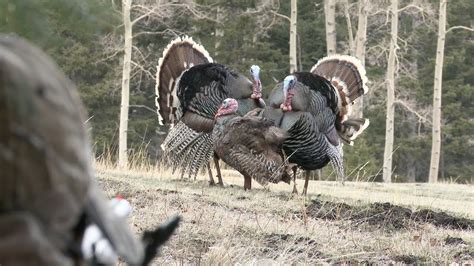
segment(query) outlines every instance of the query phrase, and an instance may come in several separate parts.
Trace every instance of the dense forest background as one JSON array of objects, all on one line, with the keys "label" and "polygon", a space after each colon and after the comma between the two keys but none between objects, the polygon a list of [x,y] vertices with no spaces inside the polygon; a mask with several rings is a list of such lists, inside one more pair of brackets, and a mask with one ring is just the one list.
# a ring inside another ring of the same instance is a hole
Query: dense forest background
[{"label": "dense forest background", "polygon": [[[155,77],[158,60],[168,42],[178,36],[188,35],[204,45],[216,62],[226,64],[246,74],[251,64],[259,64],[262,69],[262,81],[266,95],[289,72],[289,27],[290,1],[240,0],[198,0],[166,1],[134,0],[132,8],[133,38],[130,109],[128,133],[130,153],[145,151],[150,161],[158,161],[161,153],[159,145],[166,135],[167,128],[158,124],[155,103]],[[118,146],[118,134],[123,52],[123,30],[120,0],[88,0],[78,1],[60,0],[0,0],[0,32],[12,32],[31,40],[53,57],[64,71],[76,84],[89,113],[88,124],[97,156],[115,154]],[[436,49],[438,1],[401,1],[399,19],[399,46],[397,52],[395,139],[393,163],[393,180],[397,182],[410,181],[422,182],[427,180],[431,147],[431,115]],[[442,138],[440,178],[460,182],[471,182],[474,175],[474,35],[471,31],[453,30],[447,34],[443,77]],[[354,180],[381,180],[385,131],[386,90],[384,84],[387,64],[390,26],[388,15],[389,1],[369,1],[368,16],[366,57],[365,62],[368,71],[370,93],[364,98],[364,116],[370,119],[371,124],[354,146],[344,148],[347,173]],[[326,54],[324,7],[323,1],[298,0],[298,70],[306,71]],[[461,25],[473,26],[474,1],[468,0],[448,1],[448,26]],[[337,53],[349,54],[349,37],[344,7],[338,4],[336,11]],[[357,1],[346,1],[354,32],[357,19]],[[332,178],[330,166],[325,168],[322,178]]]}]

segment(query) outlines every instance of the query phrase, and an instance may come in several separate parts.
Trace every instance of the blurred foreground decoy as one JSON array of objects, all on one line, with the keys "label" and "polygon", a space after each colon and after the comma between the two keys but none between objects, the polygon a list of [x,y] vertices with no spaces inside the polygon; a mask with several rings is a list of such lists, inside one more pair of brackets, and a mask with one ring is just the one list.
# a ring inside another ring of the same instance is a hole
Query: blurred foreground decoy
[{"label": "blurred foreground decoy", "polygon": [[110,243],[114,251],[129,264],[142,265],[152,259],[148,258],[156,253],[156,249],[150,251],[164,242],[177,226],[178,217],[164,227],[157,228],[158,235],[151,242],[145,234],[146,242],[142,243],[135,238],[125,220],[115,215],[97,186],[90,161],[92,157],[89,141],[84,126],[84,110],[73,85],[47,56],[37,48],[14,36],[0,35],[0,210],[0,265],[58,265],[93,264],[94,261],[86,260],[81,251],[81,246],[85,230],[89,225],[94,224]]}]

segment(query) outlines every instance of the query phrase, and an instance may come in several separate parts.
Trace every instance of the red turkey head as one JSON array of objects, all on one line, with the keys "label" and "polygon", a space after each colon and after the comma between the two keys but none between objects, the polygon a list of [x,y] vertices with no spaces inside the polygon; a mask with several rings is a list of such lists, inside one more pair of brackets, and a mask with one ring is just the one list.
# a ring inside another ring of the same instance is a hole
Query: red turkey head
[{"label": "red turkey head", "polygon": [[216,118],[223,115],[229,114],[236,113],[236,112],[238,108],[238,101],[232,98],[228,98],[223,101],[216,114],[215,117]]},{"label": "red turkey head", "polygon": [[294,88],[297,82],[297,78],[293,75],[289,75],[284,79],[283,84],[283,91],[284,97],[283,102],[280,106],[280,108],[284,111],[291,111],[292,109],[291,105],[291,101],[294,95]]},{"label": "red turkey head", "polygon": [[250,69],[250,72],[253,78],[252,87],[252,93],[251,98],[254,99],[258,99],[262,97],[262,89],[261,82],[259,77],[260,67],[257,65],[252,65]]}]

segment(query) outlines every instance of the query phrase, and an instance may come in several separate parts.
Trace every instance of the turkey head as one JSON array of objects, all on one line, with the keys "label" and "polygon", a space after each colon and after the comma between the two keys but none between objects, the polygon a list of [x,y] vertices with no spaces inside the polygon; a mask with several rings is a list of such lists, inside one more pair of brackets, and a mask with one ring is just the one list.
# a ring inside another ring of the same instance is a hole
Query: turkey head
[{"label": "turkey head", "polygon": [[283,86],[284,101],[283,102],[280,106],[281,109],[286,112],[287,111],[292,111],[291,101],[294,95],[294,89],[295,85],[297,82],[296,76],[293,75],[289,75],[284,79]]},{"label": "turkey head", "polygon": [[251,98],[254,99],[260,99],[262,96],[262,87],[261,82],[259,76],[260,71],[260,67],[257,65],[252,65],[250,69],[250,72],[253,79],[252,84],[252,91]]},{"label": "turkey head", "polygon": [[236,113],[238,108],[238,101],[232,98],[228,98],[224,100],[218,110],[215,116],[216,120],[219,116],[227,115],[228,114],[232,114]]}]

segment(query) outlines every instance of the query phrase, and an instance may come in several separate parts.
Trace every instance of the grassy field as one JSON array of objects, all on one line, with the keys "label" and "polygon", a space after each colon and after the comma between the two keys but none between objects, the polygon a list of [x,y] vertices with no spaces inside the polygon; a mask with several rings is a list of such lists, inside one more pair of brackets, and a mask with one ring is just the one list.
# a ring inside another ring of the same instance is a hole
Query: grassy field
[{"label": "grassy field", "polygon": [[[134,207],[129,222],[137,234],[155,226],[174,214],[182,215],[183,220],[177,232],[162,250],[154,264],[202,264],[206,265],[227,264],[284,264],[385,263],[469,263],[474,264],[474,190],[472,185],[443,184],[391,184],[347,182],[345,186],[334,182],[314,181],[310,183],[308,197],[291,195],[292,185],[285,184],[271,185],[268,191],[254,183],[253,191],[243,191],[243,179],[234,171],[224,171],[225,188],[209,187],[206,176],[200,176],[195,182],[176,180],[170,173],[150,170],[118,171],[96,166],[100,185],[109,197],[119,193],[131,202]],[[303,180],[297,180],[299,190],[302,190]]]}]

